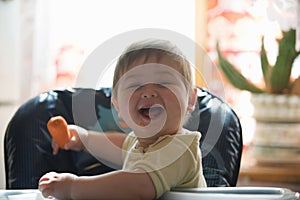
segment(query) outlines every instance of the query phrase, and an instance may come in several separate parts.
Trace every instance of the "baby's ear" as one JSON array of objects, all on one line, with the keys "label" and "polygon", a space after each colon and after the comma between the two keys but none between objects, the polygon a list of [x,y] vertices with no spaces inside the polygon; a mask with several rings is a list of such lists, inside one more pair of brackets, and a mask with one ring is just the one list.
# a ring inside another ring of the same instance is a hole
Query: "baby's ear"
[{"label": "baby's ear", "polygon": [[188,103],[187,111],[189,112],[193,112],[194,110],[197,99],[197,90],[195,87],[190,93]]}]

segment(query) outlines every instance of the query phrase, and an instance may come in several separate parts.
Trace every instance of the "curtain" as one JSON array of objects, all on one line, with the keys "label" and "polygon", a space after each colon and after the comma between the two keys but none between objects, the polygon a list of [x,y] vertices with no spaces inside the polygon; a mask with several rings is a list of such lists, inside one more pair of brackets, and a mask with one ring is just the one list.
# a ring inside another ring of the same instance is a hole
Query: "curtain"
[{"label": "curtain", "polygon": [[20,82],[20,99],[21,103],[25,101],[39,93],[41,85],[45,84],[49,82],[48,61],[49,63],[48,56],[48,30],[47,31],[48,23],[48,14],[47,3],[50,1],[30,0],[16,0],[19,4],[19,49],[19,56],[20,60],[19,64]]},{"label": "curtain", "polygon": [[298,52],[300,49],[300,0],[297,0],[297,18],[296,33],[297,34],[296,38],[297,36],[296,41],[296,48]]}]

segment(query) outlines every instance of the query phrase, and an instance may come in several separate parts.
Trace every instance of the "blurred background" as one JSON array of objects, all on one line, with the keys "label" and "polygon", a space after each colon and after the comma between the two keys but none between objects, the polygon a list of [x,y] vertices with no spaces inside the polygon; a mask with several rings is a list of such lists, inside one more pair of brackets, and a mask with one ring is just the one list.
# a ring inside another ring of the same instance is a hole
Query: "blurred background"
[{"label": "blurred background", "polygon": [[[259,57],[262,36],[266,37],[270,63],[275,62],[278,45],[275,40],[282,37],[282,28],[278,22],[267,15],[267,11],[271,3],[276,2],[277,8],[286,7],[290,12],[282,13],[281,19],[286,19],[286,23],[297,20],[296,0],[187,0],[174,1],[170,0],[154,0],[150,1],[142,0],[112,0],[108,1],[100,0],[0,0],[0,133],[1,137],[0,150],[0,188],[4,188],[3,140],[5,129],[9,120],[20,105],[35,96],[43,92],[59,88],[72,87],[76,84],[84,88],[84,84],[76,83],[77,75],[84,61],[92,51],[105,41],[121,33],[141,28],[158,28],[171,30],[179,33],[191,39],[203,49],[199,50],[195,44],[195,60],[196,82],[198,86],[205,87],[223,98],[234,108],[241,120],[244,131],[244,142],[246,147],[250,144],[254,133],[255,120],[251,118],[253,112],[250,102],[250,93],[236,89],[229,84],[215,65],[217,59],[216,50],[216,42],[219,41],[225,55],[235,64],[240,67],[240,71],[250,80],[258,85],[262,84],[262,76]],[[101,87],[111,87],[111,78],[113,70],[109,70],[105,80],[100,83]],[[295,79],[300,75],[299,60],[291,73]]]},{"label": "blurred background", "polygon": [[[150,2],[137,0],[124,1],[120,0],[101,1],[95,0],[12,0],[4,1],[0,0],[0,123],[1,138],[0,149],[1,154],[0,165],[0,188],[4,188],[3,140],[5,127],[17,107],[39,93],[53,89],[74,86],[77,74],[84,60],[91,52],[105,41],[121,33],[141,28],[161,28],[173,30],[193,39],[195,35],[195,1],[190,1],[154,0]],[[103,83],[103,87],[111,84],[109,76],[107,81]]]}]

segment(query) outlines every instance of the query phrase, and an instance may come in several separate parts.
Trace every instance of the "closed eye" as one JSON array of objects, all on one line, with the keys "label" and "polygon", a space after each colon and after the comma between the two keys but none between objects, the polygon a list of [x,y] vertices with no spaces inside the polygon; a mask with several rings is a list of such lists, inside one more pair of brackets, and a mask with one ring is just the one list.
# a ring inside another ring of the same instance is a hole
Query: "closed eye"
[{"label": "closed eye", "polygon": [[162,82],[158,84],[162,85],[168,85],[173,83],[171,82]]},{"label": "closed eye", "polygon": [[140,87],[140,84],[131,84],[133,85],[129,85],[125,88],[129,89],[132,89]]},{"label": "closed eye", "polygon": [[162,81],[164,82],[160,82],[159,85],[173,85],[176,84],[170,81]]},{"label": "closed eye", "polygon": [[163,86],[167,86],[178,85],[178,83],[170,81],[162,81],[164,82],[160,82],[159,85]]}]

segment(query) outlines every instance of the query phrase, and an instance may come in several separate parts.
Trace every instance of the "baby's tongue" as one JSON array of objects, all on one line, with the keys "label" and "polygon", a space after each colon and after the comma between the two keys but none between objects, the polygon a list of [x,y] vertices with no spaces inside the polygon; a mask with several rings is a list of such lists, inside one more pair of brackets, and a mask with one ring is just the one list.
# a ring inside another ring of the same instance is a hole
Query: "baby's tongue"
[{"label": "baby's tongue", "polygon": [[150,118],[154,118],[160,115],[163,111],[164,110],[160,107],[151,107],[148,112],[148,114]]}]

